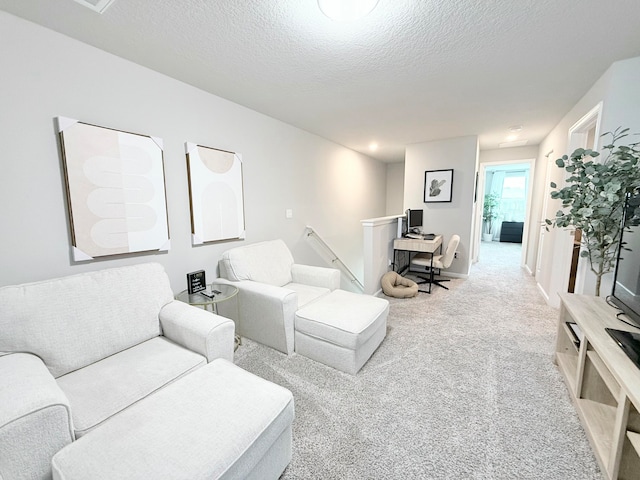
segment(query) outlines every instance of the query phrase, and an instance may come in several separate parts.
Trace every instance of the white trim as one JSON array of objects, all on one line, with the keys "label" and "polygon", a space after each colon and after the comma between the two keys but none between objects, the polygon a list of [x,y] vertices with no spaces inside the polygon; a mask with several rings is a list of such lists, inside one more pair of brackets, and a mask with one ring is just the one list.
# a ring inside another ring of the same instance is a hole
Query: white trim
[{"label": "white trim", "polygon": [[593,151],[598,150],[599,144],[600,132],[603,104],[604,103],[601,101],[580,119],[569,128],[568,135],[568,148],[567,154],[568,154],[577,148],[583,147],[582,146],[586,140],[586,135],[592,126],[595,126],[594,143]]},{"label": "white trim", "polygon": [[538,225],[538,242],[536,254],[534,276],[537,279],[538,274],[542,271],[543,253],[543,249],[546,231],[546,221],[548,205],[551,190],[550,183],[552,164],[554,161],[551,156],[554,152],[553,148],[545,155],[546,161],[545,169],[546,168],[544,185],[543,200],[540,219]]},{"label": "white trim", "polygon": [[[585,147],[588,136],[588,131],[595,126],[594,139],[594,144],[592,150],[597,151],[599,147],[600,131],[603,106],[603,102],[601,100],[597,105],[571,126],[568,133],[568,155],[576,149]],[[579,261],[576,273],[576,278],[574,290],[575,293],[584,293],[585,282],[587,273],[589,269],[586,261]],[[571,239],[571,254],[569,257],[569,264],[562,277],[566,277],[565,285],[568,285],[571,267],[571,258],[573,255],[573,236]],[[583,251],[582,245],[580,251]]]},{"label": "white trim", "polygon": [[536,283],[538,289],[541,294],[545,300],[546,304],[550,304],[549,299],[549,297],[540,283]]},{"label": "white trim", "polygon": [[480,163],[476,207],[476,234],[474,240],[474,248],[475,254],[472,259],[472,263],[478,262],[482,233],[482,215],[484,204],[484,196],[486,176],[486,168],[505,165],[524,164],[529,164],[529,180],[527,183],[527,195],[525,211],[525,215],[521,248],[522,248],[520,263],[521,267],[526,265],[526,258],[528,247],[529,225],[531,217],[533,186],[533,182],[535,170],[535,158],[528,159],[487,162]]},{"label": "white trim", "polygon": [[438,275],[441,276],[456,278],[467,279],[469,278],[469,274],[463,274],[454,272],[444,271],[444,270]]},{"label": "white trim", "polygon": [[[376,218],[366,219],[360,221],[362,226],[370,227],[393,223],[397,222],[397,218],[401,218],[404,217],[404,214],[396,215]],[[308,229],[312,227],[307,226]]]}]

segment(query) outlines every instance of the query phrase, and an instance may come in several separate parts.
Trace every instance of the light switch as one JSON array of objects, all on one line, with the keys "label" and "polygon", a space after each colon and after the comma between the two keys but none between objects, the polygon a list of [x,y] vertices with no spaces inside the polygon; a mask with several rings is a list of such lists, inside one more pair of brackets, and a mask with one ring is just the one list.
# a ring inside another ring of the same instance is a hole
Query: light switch
[{"label": "light switch", "polygon": [[289,219],[293,217],[293,214],[292,209],[286,209],[286,218]]}]

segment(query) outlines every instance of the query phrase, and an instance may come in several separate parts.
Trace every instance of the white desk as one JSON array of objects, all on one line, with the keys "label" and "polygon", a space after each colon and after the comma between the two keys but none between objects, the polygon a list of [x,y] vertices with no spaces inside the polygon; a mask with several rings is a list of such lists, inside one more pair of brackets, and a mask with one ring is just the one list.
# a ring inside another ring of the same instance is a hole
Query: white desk
[{"label": "white desk", "polygon": [[[442,244],[442,235],[437,235],[432,239],[428,240],[424,239],[402,238],[398,238],[394,239],[394,270],[401,274],[410,267],[410,257],[411,253],[431,253],[431,262],[433,262],[433,254],[440,250],[441,252]],[[406,265],[400,269],[398,268],[397,255],[397,251],[404,251],[409,252],[409,260]],[[433,282],[433,263],[431,263],[429,281],[429,290],[425,293],[431,293],[431,286]]]},{"label": "white desk", "polygon": [[414,252],[419,252],[434,253],[442,246],[442,235],[436,235],[434,239],[430,240],[423,239],[399,238],[394,239],[394,250],[398,250]]}]

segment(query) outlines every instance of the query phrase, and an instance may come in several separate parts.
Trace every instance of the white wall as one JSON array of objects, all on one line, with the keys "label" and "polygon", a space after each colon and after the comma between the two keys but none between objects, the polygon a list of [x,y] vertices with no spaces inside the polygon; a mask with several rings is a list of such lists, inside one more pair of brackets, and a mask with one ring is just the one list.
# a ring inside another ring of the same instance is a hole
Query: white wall
[{"label": "white wall", "polygon": [[[174,292],[186,287],[185,273],[204,268],[208,279],[215,279],[217,262],[222,251],[235,246],[280,237],[290,246],[297,261],[322,265],[326,264],[303,230],[310,223],[358,276],[362,277],[362,219],[383,216],[386,208],[386,165],[321,138],[6,13],[0,11],[0,64],[4,66],[0,80],[1,184],[0,193],[0,217],[2,221],[0,285],[21,283],[116,266],[152,261],[161,262],[169,274]],[[75,264],[70,260],[70,241],[60,157],[53,118],[61,115],[102,126],[163,138],[169,225],[172,249],[167,253],[139,255]],[[186,163],[183,144],[187,141],[243,154],[246,241],[226,242],[192,248],[191,244]],[[293,219],[285,219],[285,209],[293,209]]]},{"label": "white wall", "polygon": [[405,162],[399,162],[387,164],[387,178],[386,189],[387,193],[386,206],[386,215],[390,215],[403,214],[404,186],[404,178]]},{"label": "white wall", "polygon": [[479,154],[479,163],[507,162],[517,160],[529,160],[538,156],[539,146],[535,145],[533,146],[528,146],[482,150]]},{"label": "white wall", "polygon": [[399,216],[388,216],[379,218],[362,220],[364,236],[364,256],[365,260],[364,279],[364,294],[375,294],[381,290],[381,279],[383,275],[392,269],[391,262],[394,262],[394,252],[393,245],[394,241],[398,236],[398,226]]},{"label": "white wall", "polygon": [[[601,101],[603,101],[601,131],[603,133],[615,130],[618,126],[629,127],[634,134],[640,131],[640,57],[615,62],[541,143],[537,164],[549,168],[549,180],[561,185],[564,178],[563,170],[555,165],[554,160],[568,153],[568,129],[579,120]],[[568,234],[556,228],[545,234],[542,250],[542,262],[540,271],[536,275],[536,280],[543,291],[548,295],[550,304],[558,305],[557,291],[566,291],[563,273],[566,269],[566,242],[562,238]],[[535,182],[537,192],[542,199],[544,195],[546,172],[547,168],[537,168]],[[540,211],[540,218],[553,218],[560,205],[559,200],[548,200],[548,206],[545,212]],[[584,293],[593,294],[594,276],[588,272]],[[537,249],[537,242],[531,242],[529,258],[535,264]],[[603,285],[600,295],[604,296],[610,293],[611,281],[610,276]],[[550,150],[554,150],[548,161],[544,157]],[[532,229],[531,236],[538,236]],[[638,140],[631,138],[630,143]],[[599,150],[603,143],[600,139]]]},{"label": "white wall", "polygon": [[[472,229],[474,217],[474,204],[475,174],[478,162],[478,140],[476,136],[468,136],[443,140],[407,145],[405,159],[404,192],[403,209],[424,209],[424,229],[426,233],[438,233],[444,236],[445,247],[452,234],[460,234],[461,240],[458,250],[461,254],[453,262],[448,271],[452,273],[468,275],[471,263]],[[426,170],[439,170],[442,169],[454,169],[452,203],[424,203],[424,179]]]}]

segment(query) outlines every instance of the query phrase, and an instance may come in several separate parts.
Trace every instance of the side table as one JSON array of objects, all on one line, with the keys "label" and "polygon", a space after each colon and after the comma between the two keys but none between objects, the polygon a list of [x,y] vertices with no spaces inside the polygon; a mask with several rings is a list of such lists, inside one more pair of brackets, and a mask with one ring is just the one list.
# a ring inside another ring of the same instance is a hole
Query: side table
[{"label": "side table", "polygon": [[[193,306],[197,306],[216,314],[217,314],[217,304],[235,297],[238,293],[238,288],[232,285],[225,284],[211,283],[208,291],[215,293],[213,297],[209,297],[200,293],[189,294],[188,290],[184,290],[176,295],[175,299],[189,304]],[[234,352],[242,344],[241,337],[236,334],[235,339]]]}]

